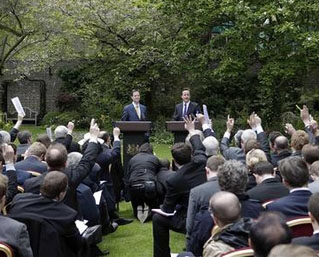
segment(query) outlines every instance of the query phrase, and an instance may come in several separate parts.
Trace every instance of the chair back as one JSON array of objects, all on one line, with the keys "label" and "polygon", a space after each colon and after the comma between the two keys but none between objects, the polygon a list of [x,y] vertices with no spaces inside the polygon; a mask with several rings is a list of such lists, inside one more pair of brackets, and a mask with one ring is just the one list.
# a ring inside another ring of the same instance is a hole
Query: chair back
[{"label": "chair back", "polygon": [[14,257],[14,253],[11,247],[5,243],[1,242],[0,243],[0,257]]},{"label": "chair back", "polygon": [[311,222],[311,220],[309,216],[304,216],[306,217],[301,217],[293,219],[287,221],[287,224],[290,228],[291,229],[293,238],[305,236],[312,236],[313,232],[313,228]]},{"label": "chair back", "polygon": [[254,256],[254,252],[253,249],[252,249],[248,247],[244,247],[246,248],[242,248],[231,251],[226,253],[220,256],[225,257],[250,257]]}]

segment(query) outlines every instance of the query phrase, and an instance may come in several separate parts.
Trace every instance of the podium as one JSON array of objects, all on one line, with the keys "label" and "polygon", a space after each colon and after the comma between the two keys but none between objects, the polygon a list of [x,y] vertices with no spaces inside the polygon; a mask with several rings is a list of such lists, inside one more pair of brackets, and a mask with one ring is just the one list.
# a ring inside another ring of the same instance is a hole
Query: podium
[{"label": "podium", "polygon": [[[185,140],[188,134],[188,131],[184,128],[185,122],[183,121],[166,121],[166,130],[172,132],[174,135],[174,143],[185,142]],[[201,130],[201,123],[197,121],[195,121],[195,129]]]},{"label": "podium", "polygon": [[151,122],[149,121],[116,121],[115,126],[119,128],[123,134],[123,162],[125,174],[126,174],[127,170],[127,166],[129,161],[138,151],[139,146],[140,146],[148,141],[148,139],[145,133],[150,131],[151,127]]}]

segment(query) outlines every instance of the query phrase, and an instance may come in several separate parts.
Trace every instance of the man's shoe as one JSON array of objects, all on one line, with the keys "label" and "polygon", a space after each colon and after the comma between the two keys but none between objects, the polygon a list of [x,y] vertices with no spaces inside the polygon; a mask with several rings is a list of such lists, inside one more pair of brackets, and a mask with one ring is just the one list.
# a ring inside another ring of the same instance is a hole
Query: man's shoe
[{"label": "man's shoe", "polygon": [[125,225],[129,224],[133,222],[133,219],[121,218],[116,219],[114,220],[119,226],[124,225]]}]

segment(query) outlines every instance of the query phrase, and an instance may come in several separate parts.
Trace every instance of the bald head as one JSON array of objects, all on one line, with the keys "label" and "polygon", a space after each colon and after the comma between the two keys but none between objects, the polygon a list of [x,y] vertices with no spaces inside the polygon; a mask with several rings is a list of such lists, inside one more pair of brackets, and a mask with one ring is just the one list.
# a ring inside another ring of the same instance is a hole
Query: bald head
[{"label": "bald head", "polygon": [[276,137],[276,138],[274,142],[274,146],[276,150],[283,150],[288,149],[289,145],[289,141],[288,141],[287,137],[283,136],[280,136]]},{"label": "bald head", "polygon": [[57,143],[58,144],[51,145],[48,149],[45,158],[50,170],[60,170],[60,171],[64,169],[67,161],[67,151],[65,147],[61,144]]},{"label": "bald head", "polygon": [[209,205],[215,219],[217,219],[222,227],[228,224],[236,222],[240,217],[241,211],[241,206],[237,196],[232,193],[224,191],[223,191],[215,193],[212,197],[211,197]]}]

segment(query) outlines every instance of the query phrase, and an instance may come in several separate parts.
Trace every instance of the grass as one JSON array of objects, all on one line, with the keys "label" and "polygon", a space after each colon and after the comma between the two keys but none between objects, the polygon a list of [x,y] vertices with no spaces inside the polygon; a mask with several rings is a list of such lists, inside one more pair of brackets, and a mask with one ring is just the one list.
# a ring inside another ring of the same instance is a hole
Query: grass
[{"label": "grass", "polygon": [[[142,224],[138,220],[134,219],[133,223],[124,226],[120,226],[116,232],[103,237],[103,241],[99,244],[100,250],[106,250],[106,249],[110,251],[110,257],[149,257],[153,255],[153,245],[152,232],[152,221]],[[170,242],[171,251],[175,253],[181,252],[183,250],[185,243],[185,235],[177,233],[170,231]],[[120,216],[128,218],[134,218],[132,210],[130,203],[122,202],[120,204]]]},{"label": "grass", "polygon": [[[134,219],[133,223],[124,226],[120,226],[115,233],[103,237],[103,241],[99,245],[101,250],[110,250],[110,257],[149,257],[153,255],[152,221],[142,224],[134,218],[132,208],[130,203],[122,202],[120,204],[120,216],[122,217]],[[170,231],[170,243],[171,251],[175,253],[181,252],[185,245],[185,235]],[[170,145],[160,144],[154,146],[154,152],[158,158],[166,158],[171,160]],[[46,133],[45,128],[43,127],[37,127],[33,125],[25,125],[23,124],[20,130],[28,130],[32,132],[34,142],[38,134]],[[75,140],[80,140],[82,136],[85,132],[76,130],[75,133],[77,136]]]}]

